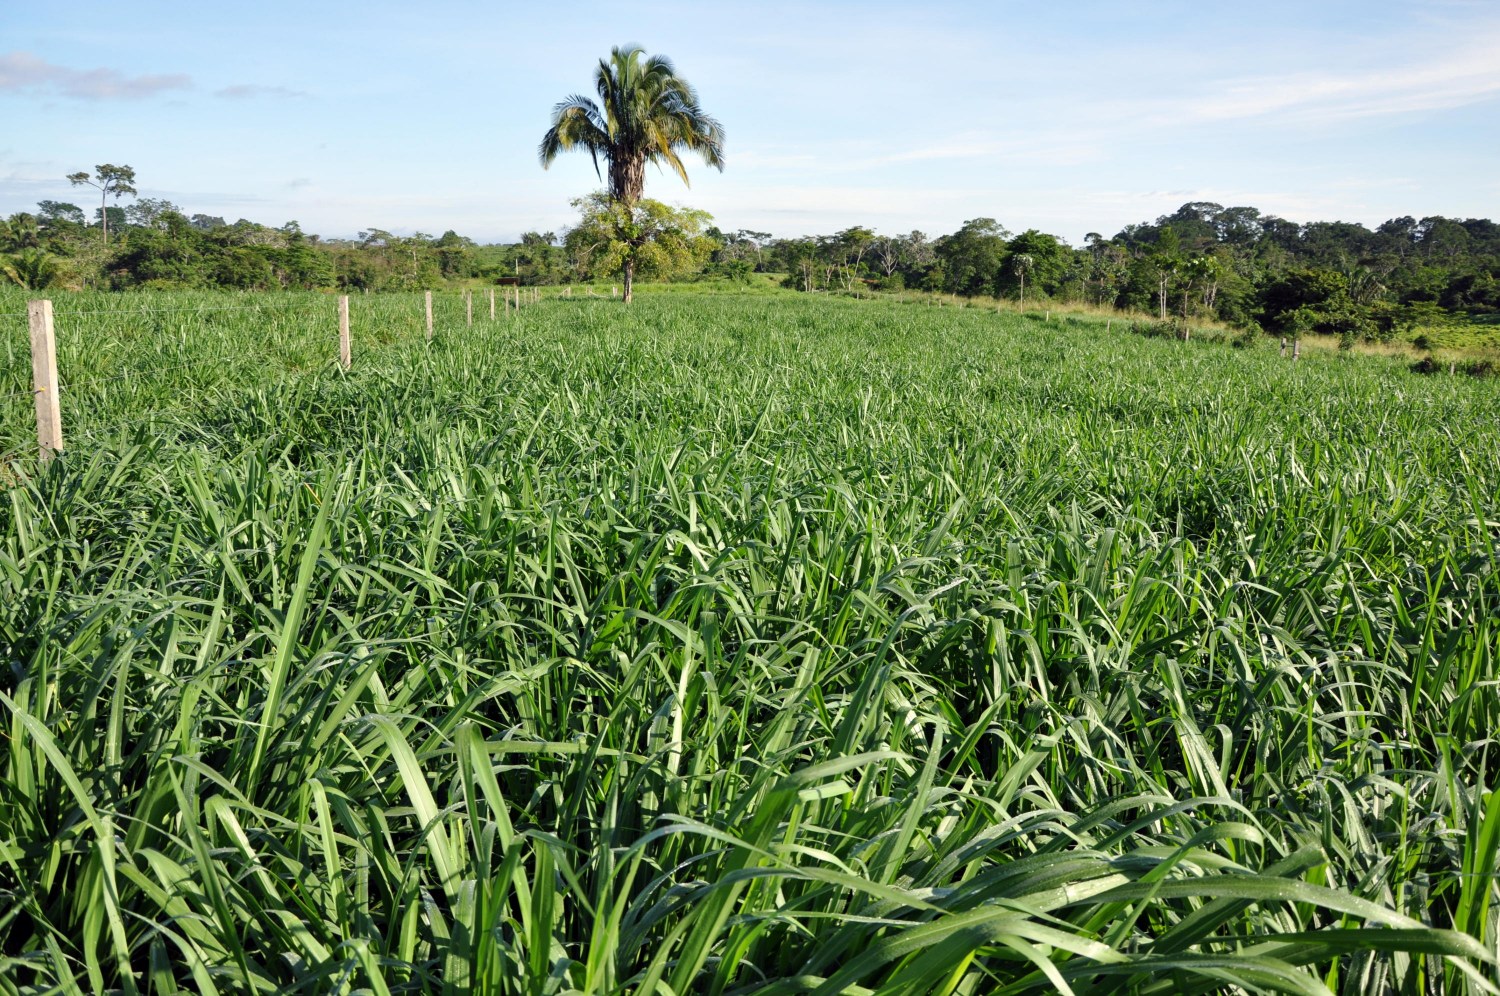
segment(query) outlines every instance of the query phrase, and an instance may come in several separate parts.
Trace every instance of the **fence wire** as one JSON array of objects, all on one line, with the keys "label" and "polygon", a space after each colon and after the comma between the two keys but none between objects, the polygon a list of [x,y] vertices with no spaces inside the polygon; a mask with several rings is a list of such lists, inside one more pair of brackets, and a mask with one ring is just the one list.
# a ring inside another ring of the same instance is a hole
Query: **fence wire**
[{"label": "fence wire", "polygon": [[61,385],[60,390],[66,390],[90,385],[117,382],[143,378],[155,373],[181,369],[213,363],[227,363],[223,357],[209,356],[194,360],[162,366],[135,368],[119,374],[78,379],[69,379],[65,384]]},{"label": "fence wire", "polygon": [[253,306],[228,306],[164,308],[112,309],[64,311],[54,312],[54,318],[97,315],[123,314],[136,315],[147,315],[190,312],[199,313],[242,311],[266,312],[273,310],[259,305]]}]

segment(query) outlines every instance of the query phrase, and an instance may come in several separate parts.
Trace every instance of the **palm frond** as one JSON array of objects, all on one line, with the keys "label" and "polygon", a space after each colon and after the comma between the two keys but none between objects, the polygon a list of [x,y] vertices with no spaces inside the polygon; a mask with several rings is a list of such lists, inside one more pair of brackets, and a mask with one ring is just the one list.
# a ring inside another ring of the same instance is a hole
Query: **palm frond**
[{"label": "palm frond", "polygon": [[597,173],[601,175],[599,158],[602,154],[608,158],[609,136],[607,124],[597,104],[588,98],[575,94],[554,106],[552,125],[544,135],[538,150],[539,158],[544,168],[548,168],[559,152],[581,147],[590,152]]},{"label": "palm frond", "polygon": [[647,162],[667,166],[687,184],[688,176],[679,154],[684,150],[696,151],[708,165],[723,170],[723,125],[702,110],[696,89],[678,74],[670,58],[659,55],[647,57],[640,46],[618,46],[598,62],[594,72],[594,87],[598,101],[575,95],[555,107],[552,127],[543,139],[538,153],[545,167],[561,151],[578,147],[588,148],[601,175],[600,158],[608,162],[612,197],[630,199],[639,196],[641,169]]}]

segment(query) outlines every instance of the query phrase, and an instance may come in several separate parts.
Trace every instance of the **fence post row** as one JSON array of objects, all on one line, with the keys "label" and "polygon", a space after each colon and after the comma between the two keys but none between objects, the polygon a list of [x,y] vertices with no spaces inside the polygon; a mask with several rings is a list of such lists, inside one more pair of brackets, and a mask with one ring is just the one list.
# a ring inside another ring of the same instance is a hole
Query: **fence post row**
[{"label": "fence post row", "polygon": [[338,300],[338,310],[340,357],[341,366],[347,371],[351,368],[352,359],[349,311],[349,295],[341,295]]},{"label": "fence post row", "polygon": [[495,320],[496,316],[496,305],[495,292],[492,286],[488,291],[489,315],[491,321]]},{"label": "fence post row", "polygon": [[48,300],[28,301],[28,316],[32,361],[37,432],[41,459],[45,462],[51,460],[63,447],[52,302]]}]

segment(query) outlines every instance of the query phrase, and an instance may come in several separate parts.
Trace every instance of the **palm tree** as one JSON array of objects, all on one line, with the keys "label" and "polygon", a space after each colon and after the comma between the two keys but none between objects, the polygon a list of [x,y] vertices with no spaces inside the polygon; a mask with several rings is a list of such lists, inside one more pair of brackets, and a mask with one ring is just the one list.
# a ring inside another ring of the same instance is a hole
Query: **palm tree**
[{"label": "palm tree", "polygon": [[27,249],[12,255],[0,255],[0,277],[28,290],[41,290],[53,284],[59,276],[59,269],[55,258],[41,249]]},{"label": "palm tree", "polygon": [[[539,145],[539,158],[546,169],[561,151],[581,148],[588,151],[602,180],[601,158],[608,167],[608,194],[627,220],[643,193],[646,163],[667,164],[687,185],[688,179],[679,152],[696,151],[708,165],[723,170],[723,126],[702,110],[695,89],[677,73],[671,61],[662,55],[646,57],[642,48],[614,48],[607,60],[601,59],[594,75],[599,101],[575,94],[553,107],[552,124]],[[624,262],[624,301],[631,301],[635,259],[628,254]]]},{"label": "palm tree", "polygon": [[1022,253],[1015,255],[1012,259],[1012,270],[1020,279],[1020,307],[1024,313],[1024,291],[1026,274],[1034,268],[1035,262],[1034,257],[1029,254]]}]

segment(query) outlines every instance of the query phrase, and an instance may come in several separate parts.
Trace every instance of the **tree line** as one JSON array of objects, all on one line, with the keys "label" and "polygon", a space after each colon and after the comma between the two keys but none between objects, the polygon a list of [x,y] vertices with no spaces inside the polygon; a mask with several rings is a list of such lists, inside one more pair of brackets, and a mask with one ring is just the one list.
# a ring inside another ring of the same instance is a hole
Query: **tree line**
[{"label": "tree line", "polygon": [[1367,338],[1389,338],[1402,328],[1437,313],[1500,314],[1500,225],[1486,219],[1396,218],[1374,228],[1343,222],[1295,223],[1250,207],[1226,207],[1212,202],[1190,202],[1152,222],[1129,225],[1110,238],[1090,232],[1081,247],[1035,229],[1012,234],[993,218],[970,219],[955,232],[932,239],[919,231],[891,237],[860,226],[823,236],[784,240],[746,231],[725,236],[714,260],[722,269],[742,265],[786,274],[785,285],[807,291],[849,289],[863,285],[885,290],[918,289],[962,296],[1089,304],[1154,313],[1161,319],[1216,319],[1233,325],[1294,334],[1312,331]]},{"label": "tree line", "polygon": [[[1091,232],[1080,247],[1035,229],[1013,234],[993,218],[971,219],[954,232],[933,238],[919,231],[888,236],[859,225],[827,235],[788,238],[751,230],[722,231],[707,214],[641,198],[624,224],[640,235],[639,273],[647,279],[748,281],[753,273],[778,274],[785,286],[804,292],[917,290],[1036,303],[1067,302],[1152,312],[1163,319],[1213,319],[1285,333],[1322,332],[1348,337],[1386,338],[1427,315],[1500,313],[1500,225],[1486,219],[1396,217],[1372,229],[1347,222],[1296,223],[1249,208],[1193,201],[1151,222],[1129,225],[1109,238]],[[534,285],[617,279],[623,247],[611,199],[597,193],[575,201],[580,220],[565,232],[528,232],[516,243],[483,245],[455,233],[399,235],[375,227],[349,239],[324,239],[293,222],[277,227],[188,212],[164,199],[140,198],[122,206],[101,203],[90,219],[77,204],[47,200],[0,222],[0,278],[26,287],[310,289],[396,290],[508,278]]]}]

